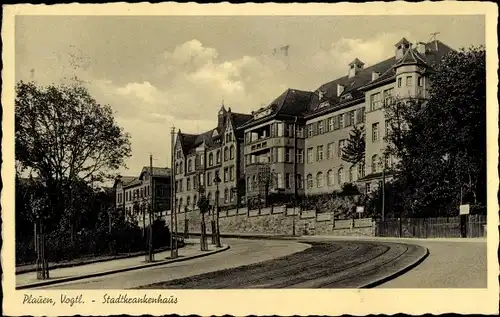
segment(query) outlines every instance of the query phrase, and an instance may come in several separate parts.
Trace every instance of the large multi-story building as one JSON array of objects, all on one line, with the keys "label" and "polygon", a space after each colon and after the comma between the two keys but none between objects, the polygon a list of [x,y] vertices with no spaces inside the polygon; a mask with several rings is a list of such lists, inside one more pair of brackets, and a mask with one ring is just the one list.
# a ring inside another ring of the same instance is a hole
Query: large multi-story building
[{"label": "large multi-story building", "polygon": [[238,200],[244,195],[244,186],[242,186],[243,167],[241,158],[242,154],[243,133],[239,127],[253,117],[250,115],[232,112],[230,107],[227,111],[223,104],[218,113],[217,127],[198,135],[182,133],[179,129],[174,147],[175,160],[174,165],[175,174],[176,206],[177,211],[191,210],[196,207],[199,194],[199,185],[204,186],[205,193],[213,206],[215,203],[217,186],[216,175],[220,178],[218,202],[219,206],[236,204]]},{"label": "large multi-story building", "polygon": [[153,210],[156,216],[160,216],[170,209],[171,199],[171,170],[168,168],[153,167],[151,172],[151,167],[143,167],[139,176],[118,176],[115,181],[114,186],[116,197],[116,208],[128,219],[136,220],[140,226],[144,226],[144,213],[148,211],[151,205],[154,206]]},{"label": "large multi-story building", "polygon": [[[395,46],[395,56],[365,68],[363,62],[356,58],[346,67],[346,75],[322,85],[314,92],[289,89],[267,106],[256,111],[250,115],[232,114],[221,107],[217,128],[198,135],[179,134],[176,144],[176,177],[179,203],[178,207],[196,203],[196,185],[199,181],[206,186],[210,198],[215,190],[213,180],[215,171],[219,171],[222,179],[220,205],[231,205],[244,196],[247,201],[262,194],[263,187],[271,186],[266,194],[275,193],[302,195],[312,195],[339,190],[343,184],[348,182],[364,184],[367,191],[378,185],[382,176],[382,168],[391,165],[391,158],[384,156],[386,129],[387,129],[383,106],[395,99],[416,98],[426,98],[429,86],[428,74],[433,71],[433,67],[452,49],[440,41],[412,44],[403,37]],[[347,144],[350,132],[355,125],[365,127],[365,157],[363,161],[354,165],[342,159],[342,149]],[[232,188],[239,188],[234,197]],[[240,118],[237,124],[233,121],[236,117]]]}]

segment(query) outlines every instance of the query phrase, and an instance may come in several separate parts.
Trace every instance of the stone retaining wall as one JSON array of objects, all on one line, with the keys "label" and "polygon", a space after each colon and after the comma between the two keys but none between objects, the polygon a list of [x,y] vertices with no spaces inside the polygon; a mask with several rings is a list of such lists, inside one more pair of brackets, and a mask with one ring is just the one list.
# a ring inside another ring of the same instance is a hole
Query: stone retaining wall
[{"label": "stone retaining wall", "polygon": [[[343,220],[333,220],[333,213],[318,213],[314,210],[301,211],[296,209],[294,214],[294,209],[282,207],[266,208],[259,210],[249,210],[242,208],[220,212],[219,217],[220,233],[272,234],[291,235],[295,225],[295,233],[299,235],[324,235],[347,236],[375,236],[375,225],[371,218]],[[183,233],[185,218],[187,216],[190,232],[201,232],[201,216],[198,209],[182,213],[177,214],[178,231]],[[205,217],[207,232],[211,232],[210,222],[212,218],[212,214],[207,214]],[[170,215],[168,211],[165,217],[168,226],[170,223]]]}]

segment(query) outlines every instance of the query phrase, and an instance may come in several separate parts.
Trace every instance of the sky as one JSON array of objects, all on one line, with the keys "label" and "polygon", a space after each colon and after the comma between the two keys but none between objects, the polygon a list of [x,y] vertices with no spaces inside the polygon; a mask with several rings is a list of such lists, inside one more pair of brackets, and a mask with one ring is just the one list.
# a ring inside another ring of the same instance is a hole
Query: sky
[{"label": "sky", "polygon": [[[126,163],[127,167],[118,171],[123,175],[138,175],[143,167],[149,164],[149,153],[153,155],[153,166],[170,166],[170,130],[172,126],[186,133],[200,133],[215,127],[217,112],[223,103],[234,112],[248,113],[268,104],[288,88],[315,90],[322,84],[347,74],[348,64],[357,57],[367,67],[394,55],[394,46],[403,36],[413,43],[420,41],[427,42],[433,32],[439,32],[438,39],[454,49],[485,45],[485,16],[391,16],[51,16],[17,16],[15,23],[15,60],[16,80],[34,80],[38,85],[59,84],[71,75],[81,78],[94,98],[100,103],[110,105],[115,113],[115,121],[131,136],[132,156]],[[278,50],[274,56],[273,49],[289,45],[287,57]]]}]

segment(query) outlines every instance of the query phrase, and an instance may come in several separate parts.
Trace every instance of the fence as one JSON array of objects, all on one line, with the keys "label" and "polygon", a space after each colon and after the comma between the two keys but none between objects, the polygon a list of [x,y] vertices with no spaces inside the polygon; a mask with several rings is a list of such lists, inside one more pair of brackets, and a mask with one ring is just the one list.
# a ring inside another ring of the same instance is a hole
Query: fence
[{"label": "fence", "polygon": [[456,238],[464,236],[469,237],[481,237],[486,236],[486,215],[468,215],[467,219],[458,217],[423,218],[414,218],[390,219],[383,221],[377,221],[375,228],[375,235],[382,237],[394,237],[423,238],[455,237]]}]

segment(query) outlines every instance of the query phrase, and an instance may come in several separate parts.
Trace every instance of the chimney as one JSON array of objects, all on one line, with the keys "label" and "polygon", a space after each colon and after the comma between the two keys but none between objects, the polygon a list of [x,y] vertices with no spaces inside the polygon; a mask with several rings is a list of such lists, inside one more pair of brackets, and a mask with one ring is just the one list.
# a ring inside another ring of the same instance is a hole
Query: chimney
[{"label": "chimney", "polygon": [[372,78],[371,80],[373,81],[377,79],[377,77],[378,79],[380,74],[377,72],[372,72]]},{"label": "chimney", "polygon": [[364,63],[362,62],[357,58],[355,58],[354,61],[349,64],[349,67],[348,78],[352,78],[353,77],[363,69]]},{"label": "chimney", "polygon": [[342,94],[344,90],[344,86],[339,84],[337,84],[337,97],[338,97]]},{"label": "chimney", "polygon": [[419,54],[424,55],[426,54],[426,48],[425,43],[421,42],[418,42],[417,45],[417,50]]}]

